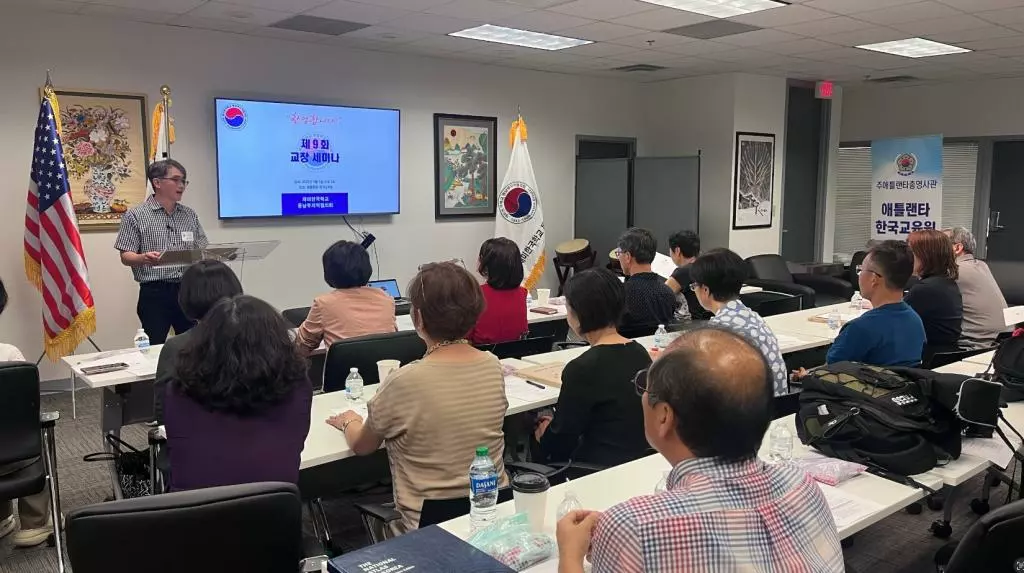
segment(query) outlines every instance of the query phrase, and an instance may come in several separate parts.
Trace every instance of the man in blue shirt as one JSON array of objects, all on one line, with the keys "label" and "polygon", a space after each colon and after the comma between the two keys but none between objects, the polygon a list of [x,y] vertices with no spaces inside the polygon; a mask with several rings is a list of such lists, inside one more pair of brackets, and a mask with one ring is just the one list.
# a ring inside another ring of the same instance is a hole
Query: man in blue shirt
[{"label": "man in blue shirt", "polygon": [[826,362],[854,361],[879,366],[918,366],[921,362],[923,349],[926,339],[922,321],[913,309],[903,301],[904,288],[913,271],[913,256],[908,245],[901,241],[884,241],[871,249],[864,260],[858,278],[860,293],[872,303],[872,309],[846,324],[838,334],[827,355]]}]

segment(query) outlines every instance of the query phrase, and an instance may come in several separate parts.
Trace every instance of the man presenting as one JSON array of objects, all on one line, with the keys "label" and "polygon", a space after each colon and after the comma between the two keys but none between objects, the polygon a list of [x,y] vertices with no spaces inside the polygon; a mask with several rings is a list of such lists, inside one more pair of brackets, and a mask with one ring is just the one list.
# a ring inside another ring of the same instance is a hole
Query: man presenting
[{"label": "man presenting", "polygon": [[137,312],[142,326],[153,345],[164,344],[171,326],[178,335],[190,329],[193,323],[183,314],[178,302],[178,290],[185,265],[154,267],[164,251],[205,248],[209,242],[194,210],[179,203],[188,183],[184,166],[172,158],[152,163],[146,173],[155,193],[143,203],[131,209],[123,216],[115,245],[123,264],[132,268],[134,279],[141,284]]}]

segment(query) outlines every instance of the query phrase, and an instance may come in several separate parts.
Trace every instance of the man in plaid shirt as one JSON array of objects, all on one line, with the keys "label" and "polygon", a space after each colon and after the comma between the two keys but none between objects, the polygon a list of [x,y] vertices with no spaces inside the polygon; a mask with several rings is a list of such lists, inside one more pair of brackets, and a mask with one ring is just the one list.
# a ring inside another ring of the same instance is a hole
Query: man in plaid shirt
[{"label": "man in plaid shirt", "polygon": [[813,480],[797,467],[769,465],[755,457],[771,419],[772,373],[760,351],[736,334],[714,327],[684,333],[648,371],[637,375],[637,387],[642,399],[647,440],[673,465],[665,492],[633,498],[602,513],[577,510],[558,523],[559,573],[581,573],[588,550],[594,573],[722,572],[842,573],[844,566],[837,531],[825,499]]}]

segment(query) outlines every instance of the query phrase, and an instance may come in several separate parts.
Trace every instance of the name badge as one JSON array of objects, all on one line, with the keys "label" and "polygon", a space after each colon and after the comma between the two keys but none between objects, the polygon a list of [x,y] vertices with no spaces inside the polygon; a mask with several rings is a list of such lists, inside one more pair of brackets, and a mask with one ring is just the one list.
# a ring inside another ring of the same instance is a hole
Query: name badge
[{"label": "name badge", "polygon": [[194,240],[194,233],[191,231],[183,231],[181,234],[181,238],[183,242],[193,242]]}]

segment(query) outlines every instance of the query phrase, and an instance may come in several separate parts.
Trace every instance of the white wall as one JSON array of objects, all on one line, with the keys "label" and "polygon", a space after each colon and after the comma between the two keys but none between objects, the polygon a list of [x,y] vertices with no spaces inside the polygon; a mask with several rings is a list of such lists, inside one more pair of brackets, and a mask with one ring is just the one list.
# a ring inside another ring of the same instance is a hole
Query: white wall
[{"label": "white wall", "polygon": [[1024,108],[1021,104],[1021,95],[1024,91],[1024,78],[1016,78],[919,86],[862,88],[847,91],[844,97],[841,140],[845,142],[868,141],[875,138],[937,134],[949,137],[1024,135]]},{"label": "white wall", "polygon": [[[531,153],[544,204],[548,249],[572,236],[576,134],[638,137],[639,153],[650,155],[639,104],[641,85],[455,62],[349,50],[340,46],[304,44],[214,32],[52,14],[5,16],[0,23],[0,171],[0,194],[6,206],[0,213],[0,271],[12,298],[0,322],[0,340],[18,345],[32,359],[41,351],[40,299],[24,278],[21,247],[25,197],[39,87],[47,68],[52,68],[57,86],[149,94],[151,106],[162,83],[171,85],[178,138],[172,154],[187,166],[192,183],[183,200],[198,211],[211,241],[279,239],[284,243],[267,261],[244,266],[245,290],[282,308],[307,305],[313,295],[324,290],[319,256],[332,241],[353,236],[340,220],[225,222],[217,221],[212,99],[215,95],[269,97],[276,99],[390,107],[402,109],[401,215],[365,219],[366,228],[377,236],[381,276],[408,282],[420,262],[457,257],[474,262],[480,241],[492,236],[494,221],[434,222],[432,114],[438,112],[499,116],[498,177],[503,176],[509,155],[507,132],[515,106],[520,105],[529,124]],[[135,312],[137,288],[128,269],[118,264],[113,231],[83,235],[98,315],[97,343],[106,350],[127,345],[138,324]],[[65,377],[65,370],[50,364],[42,370],[45,379]],[[556,276],[550,269],[545,279],[552,284]]]}]

